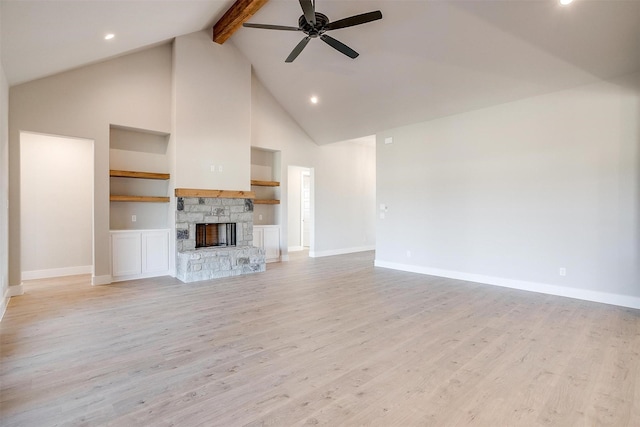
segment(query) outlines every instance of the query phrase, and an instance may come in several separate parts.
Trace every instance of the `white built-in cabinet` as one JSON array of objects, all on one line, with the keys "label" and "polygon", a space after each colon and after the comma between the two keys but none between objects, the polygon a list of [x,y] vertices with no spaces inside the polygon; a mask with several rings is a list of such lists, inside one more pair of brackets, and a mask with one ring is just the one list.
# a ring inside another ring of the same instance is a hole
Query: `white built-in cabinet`
[{"label": "white built-in cabinet", "polygon": [[276,225],[254,225],[253,232],[254,242],[254,246],[264,249],[265,253],[266,262],[276,262],[280,261],[280,226]]},{"label": "white built-in cabinet", "polygon": [[160,229],[158,230],[111,230],[112,282],[157,276],[169,274],[169,229]]}]

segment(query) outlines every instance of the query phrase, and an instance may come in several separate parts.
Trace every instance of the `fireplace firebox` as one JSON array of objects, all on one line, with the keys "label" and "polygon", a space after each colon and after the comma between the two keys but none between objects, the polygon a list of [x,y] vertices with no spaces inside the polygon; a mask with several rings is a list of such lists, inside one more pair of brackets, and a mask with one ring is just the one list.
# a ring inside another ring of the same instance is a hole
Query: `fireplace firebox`
[{"label": "fireplace firebox", "polygon": [[236,223],[202,223],[200,224],[196,224],[196,239],[195,248],[220,247],[236,246]]}]

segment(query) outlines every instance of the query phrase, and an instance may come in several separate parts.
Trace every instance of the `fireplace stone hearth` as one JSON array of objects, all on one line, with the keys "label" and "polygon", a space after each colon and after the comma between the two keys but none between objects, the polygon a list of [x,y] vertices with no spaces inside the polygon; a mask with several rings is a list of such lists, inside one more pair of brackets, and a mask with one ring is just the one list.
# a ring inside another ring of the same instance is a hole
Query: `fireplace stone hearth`
[{"label": "fireplace stone hearth", "polygon": [[[266,267],[264,250],[253,246],[253,203],[251,199],[239,198],[207,197],[177,197],[176,224],[176,275],[179,280],[187,283],[196,281],[227,277],[265,271]],[[217,246],[196,248],[197,224],[231,224],[235,224],[235,246]]]},{"label": "fireplace stone hearth", "polygon": [[176,273],[176,277],[183,282],[188,283],[197,281],[215,279],[267,271],[264,251],[259,248],[251,246],[245,246],[243,247],[214,247],[180,252],[177,254]]}]

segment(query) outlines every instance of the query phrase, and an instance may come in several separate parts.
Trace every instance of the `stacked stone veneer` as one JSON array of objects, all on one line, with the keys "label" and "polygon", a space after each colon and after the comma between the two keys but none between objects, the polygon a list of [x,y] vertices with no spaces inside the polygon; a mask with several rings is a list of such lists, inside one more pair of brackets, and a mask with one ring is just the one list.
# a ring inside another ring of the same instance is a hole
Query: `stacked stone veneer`
[{"label": "stacked stone veneer", "polygon": [[[196,281],[220,278],[265,271],[266,267],[264,250],[253,246],[253,203],[251,199],[213,198],[193,198],[179,197],[177,201],[176,222],[176,275],[179,280],[187,283]],[[195,248],[196,223],[236,223],[236,247]]]}]

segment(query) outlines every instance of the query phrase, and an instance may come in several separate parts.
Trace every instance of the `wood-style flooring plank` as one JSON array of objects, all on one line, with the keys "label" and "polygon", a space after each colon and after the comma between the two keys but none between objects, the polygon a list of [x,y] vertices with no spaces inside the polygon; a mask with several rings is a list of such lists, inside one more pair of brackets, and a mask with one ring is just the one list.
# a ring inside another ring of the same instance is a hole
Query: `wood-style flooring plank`
[{"label": "wood-style flooring plank", "polygon": [[266,273],[226,279],[184,284],[168,276],[93,287],[87,275],[26,282],[26,294],[12,299],[0,327],[0,423],[4,426],[106,425],[115,426],[200,426],[379,425],[383,426],[444,425],[596,425],[640,426],[640,311],[629,309],[373,267],[372,252],[324,258],[292,257],[291,262],[270,264]]}]

